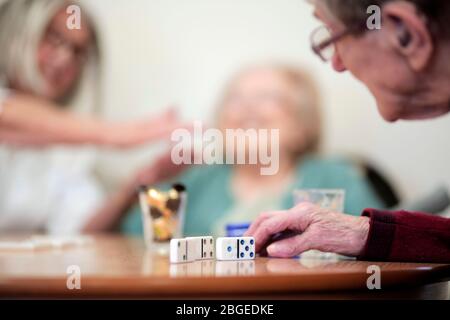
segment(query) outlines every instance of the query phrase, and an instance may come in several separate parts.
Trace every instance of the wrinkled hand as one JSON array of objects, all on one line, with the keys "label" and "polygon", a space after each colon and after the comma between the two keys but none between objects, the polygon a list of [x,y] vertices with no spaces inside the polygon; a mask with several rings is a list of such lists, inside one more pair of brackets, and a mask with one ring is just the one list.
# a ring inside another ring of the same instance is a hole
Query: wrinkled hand
[{"label": "wrinkled hand", "polygon": [[285,211],[266,212],[260,215],[251,226],[245,235],[255,237],[256,247],[256,251],[260,252],[273,236],[285,231],[292,231],[296,234],[289,238],[277,241],[271,244],[267,247],[267,251],[270,257],[287,258],[292,257],[312,249],[328,252],[332,252],[350,256],[357,256],[361,254],[368,237],[369,225],[369,218],[365,217],[357,217],[328,211],[309,203],[303,203],[289,210]]}]

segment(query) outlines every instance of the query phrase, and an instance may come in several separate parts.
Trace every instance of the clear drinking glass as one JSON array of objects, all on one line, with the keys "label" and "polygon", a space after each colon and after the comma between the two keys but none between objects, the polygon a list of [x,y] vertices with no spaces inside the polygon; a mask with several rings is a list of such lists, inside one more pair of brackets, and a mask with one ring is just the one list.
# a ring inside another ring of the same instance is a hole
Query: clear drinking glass
[{"label": "clear drinking glass", "polygon": [[339,189],[300,189],[294,191],[294,202],[296,205],[305,202],[309,202],[319,206],[326,209],[336,212],[343,212],[345,203],[345,190]]},{"label": "clear drinking glass", "polygon": [[170,240],[174,238],[181,238],[187,199],[187,195],[186,188],[182,185],[178,184],[173,186],[170,190],[159,190],[150,186],[142,186],[139,191],[139,195],[142,217],[144,238],[147,248],[155,251],[161,254],[165,255],[169,253],[169,248]]}]

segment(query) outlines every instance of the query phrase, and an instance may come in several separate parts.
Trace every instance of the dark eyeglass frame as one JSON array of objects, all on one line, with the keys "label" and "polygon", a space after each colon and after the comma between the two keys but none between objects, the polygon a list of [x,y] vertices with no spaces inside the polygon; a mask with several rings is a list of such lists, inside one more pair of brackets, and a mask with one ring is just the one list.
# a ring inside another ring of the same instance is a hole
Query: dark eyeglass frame
[{"label": "dark eyeglass frame", "polygon": [[75,59],[78,63],[84,63],[88,60],[89,54],[89,47],[87,48],[80,48],[75,45],[73,45],[66,40],[57,31],[50,29],[44,37],[45,40],[49,42],[52,46],[57,47],[63,47],[71,51]]},{"label": "dark eyeglass frame", "polygon": [[[323,50],[332,45],[334,45],[345,37],[352,34],[358,33],[366,29],[366,25],[365,23],[353,28],[348,28],[338,33],[333,35],[333,32],[325,25],[320,26],[313,30],[310,37],[312,51],[318,56],[319,56],[322,61],[327,62],[330,60],[323,56]],[[314,40],[313,38],[318,31],[323,29],[326,29],[330,33],[331,37],[322,41],[318,44],[314,44]]]}]

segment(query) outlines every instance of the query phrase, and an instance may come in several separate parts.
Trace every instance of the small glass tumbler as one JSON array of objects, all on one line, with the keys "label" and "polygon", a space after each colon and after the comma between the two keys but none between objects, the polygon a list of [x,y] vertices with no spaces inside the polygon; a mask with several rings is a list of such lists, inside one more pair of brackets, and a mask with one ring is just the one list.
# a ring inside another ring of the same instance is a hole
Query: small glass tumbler
[{"label": "small glass tumbler", "polygon": [[164,191],[151,187],[144,186],[140,188],[139,195],[142,217],[143,231],[145,243],[147,248],[155,251],[162,255],[168,254],[170,240],[174,238],[180,238],[182,235],[182,227],[184,222],[184,218],[186,206],[187,196],[186,188],[179,184],[173,186],[169,191]]},{"label": "small glass tumbler", "polygon": [[343,212],[345,203],[345,190],[339,189],[299,189],[294,191],[294,200],[295,206],[303,202],[309,202],[319,206],[325,209],[330,210],[336,212]]}]

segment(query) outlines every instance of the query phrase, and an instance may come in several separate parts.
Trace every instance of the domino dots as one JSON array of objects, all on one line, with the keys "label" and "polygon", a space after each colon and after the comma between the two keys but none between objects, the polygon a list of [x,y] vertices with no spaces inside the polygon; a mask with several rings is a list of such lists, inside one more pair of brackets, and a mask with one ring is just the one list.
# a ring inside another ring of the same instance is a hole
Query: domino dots
[{"label": "domino dots", "polygon": [[213,259],[214,257],[214,241],[213,237],[207,236],[209,237],[189,237],[185,239],[191,243],[191,247],[194,252],[195,258],[195,260],[202,260]]},{"label": "domino dots", "polygon": [[255,257],[255,247],[254,238],[250,237],[231,237],[227,238],[218,238],[216,242],[216,256],[217,260],[253,260]]},{"label": "domino dots", "polygon": [[195,261],[195,252],[190,245],[189,241],[185,239],[172,239],[170,243],[170,262],[173,263],[182,263]]}]

